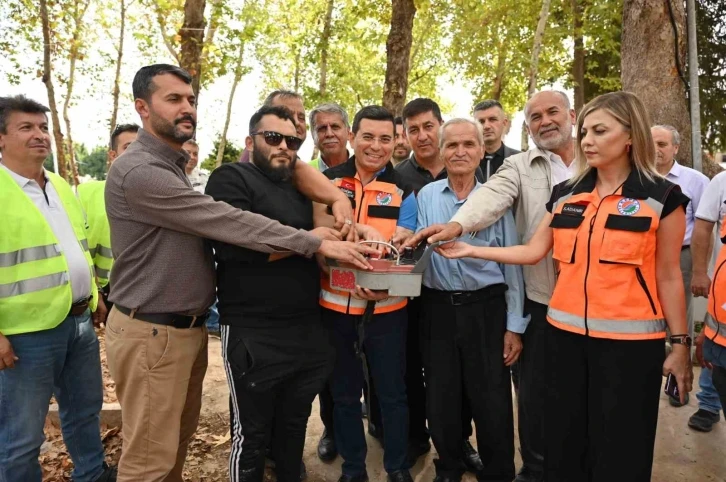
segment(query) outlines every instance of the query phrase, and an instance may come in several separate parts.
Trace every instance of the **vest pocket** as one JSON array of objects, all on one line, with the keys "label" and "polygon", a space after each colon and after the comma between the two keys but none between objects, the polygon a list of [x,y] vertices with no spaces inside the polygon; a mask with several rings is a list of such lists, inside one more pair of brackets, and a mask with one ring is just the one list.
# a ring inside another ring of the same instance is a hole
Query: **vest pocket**
[{"label": "vest pocket", "polygon": [[637,281],[639,283],[646,295],[654,315],[657,315],[657,312],[653,298],[648,288],[647,283],[639,267],[636,267],[635,269]]},{"label": "vest pocket", "polygon": [[578,231],[584,219],[582,215],[574,215],[555,213],[549,227],[553,228],[554,245],[553,243],[553,258],[561,262],[573,264],[574,260]]},{"label": "vest pocket", "polygon": [[642,265],[646,247],[647,235],[652,223],[652,217],[638,217],[609,214],[606,221],[600,253],[600,262]]}]

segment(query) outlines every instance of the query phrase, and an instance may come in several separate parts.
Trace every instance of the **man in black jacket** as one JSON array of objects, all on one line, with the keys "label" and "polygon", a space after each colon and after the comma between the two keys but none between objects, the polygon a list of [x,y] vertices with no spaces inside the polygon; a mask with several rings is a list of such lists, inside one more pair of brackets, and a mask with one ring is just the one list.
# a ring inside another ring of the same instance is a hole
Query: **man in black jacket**
[{"label": "man in black jacket", "polygon": [[504,145],[502,140],[504,135],[509,131],[510,122],[500,102],[493,100],[485,100],[477,104],[474,108],[473,117],[482,125],[485,144],[485,154],[480,163],[480,166],[486,180],[500,168],[506,158],[521,152]]}]

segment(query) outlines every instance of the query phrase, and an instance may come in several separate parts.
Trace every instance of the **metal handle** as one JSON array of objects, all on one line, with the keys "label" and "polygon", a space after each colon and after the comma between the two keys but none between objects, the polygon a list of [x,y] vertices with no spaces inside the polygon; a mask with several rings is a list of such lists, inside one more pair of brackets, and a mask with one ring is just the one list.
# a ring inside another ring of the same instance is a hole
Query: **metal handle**
[{"label": "metal handle", "polygon": [[358,245],[359,244],[382,244],[392,249],[396,256],[396,265],[400,265],[400,255],[399,251],[395,246],[388,242],[382,241],[377,241],[371,240],[369,241],[365,240],[363,241],[359,241]]}]

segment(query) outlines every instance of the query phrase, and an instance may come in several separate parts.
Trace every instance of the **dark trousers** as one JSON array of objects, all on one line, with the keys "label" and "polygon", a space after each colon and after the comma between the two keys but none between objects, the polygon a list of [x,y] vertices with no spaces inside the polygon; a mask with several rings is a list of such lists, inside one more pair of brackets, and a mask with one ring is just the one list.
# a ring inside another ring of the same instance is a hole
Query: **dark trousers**
[{"label": "dark trousers", "polygon": [[[405,383],[407,313],[404,308],[390,313],[374,315],[371,321],[365,325],[363,348],[369,368],[369,377],[376,386],[380,404],[384,434],[384,467],[388,473],[406,468],[408,424],[408,414]],[[342,314],[331,310],[323,309],[323,321],[330,330],[336,354],[336,360],[330,384],[334,403],[333,418],[337,448],[343,458],[342,473],[349,476],[358,476],[366,471],[365,463],[367,448],[361,416],[360,396],[364,385],[363,364],[354,347],[358,339],[356,324],[360,316]]]},{"label": "dark trousers", "polygon": [[[277,481],[286,482],[299,482],[300,472],[307,422],[310,415],[312,402],[327,380],[333,363],[332,351],[327,343],[327,335],[321,326],[311,327],[308,332],[298,329],[288,333],[283,329],[275,331],[221,325],[222,349],[231,396],[232,444],[229,464],[231,481],[259,482],[263,481],[265,449],[270,443],[271,434],[274,429],[275,439],[271,447],[276,466]],[[308,348],[300,346],[309,341]]]},{"label": "dark trousers", "polygon": [[592,338],[558,329],[548,324],[546,328],[546,389],[544,393],[546,424],[545,481],[554,482],[650,482],[664,357],[664,340],[631,341]]},{"label": "dark trousers", "polygon": [[454,305],[446,292],[426,289],[423,298],[421,345],[426,377],[429,429],[439,457],[436,463],[438,475],[459,479],[467,467],[463,465],[461,410],[463,399],[467,399],[472,408],[477,438],[477,446],[485,470],[477,475],[478,481],[509,482],[514,478],[514,431],[510,373],[503,361],[503,346],[507,317],[503,285],[496,285],[471,294],[476,297],[464,304]]},{"label": "dark trousers", "polygon": [[319,394],[319,415],[325,429],[329,435],[334,436],[333,413],[333,398],[329,382],[326,383],[323,389]]},{"label": "dark trousers", "polygon": [[519,437],[523,462],[525,466],[535,473],[541,473],[543,469],[544,445],[544,408],[545,372],[544,368],[545,330],[548,324],[546,317],[547,311],[547,306],[533,301],[525,298],[524,312],[532,316],[525,332],[522,336],[523,350],[517,364],[515,381],[518,379],[518,390],[517,394]]}]

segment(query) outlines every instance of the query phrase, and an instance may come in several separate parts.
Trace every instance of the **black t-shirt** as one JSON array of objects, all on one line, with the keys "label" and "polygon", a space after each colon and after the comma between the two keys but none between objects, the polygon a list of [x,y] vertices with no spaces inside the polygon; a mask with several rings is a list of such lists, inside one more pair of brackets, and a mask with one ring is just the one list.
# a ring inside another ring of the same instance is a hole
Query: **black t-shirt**
[{"label": "black t-shirt", "polygon": [[[315,259],[294,255],[275,261],[269,261],[269,254],[256,251],[212,240],[217,265],[218,307],[221,315],[220,323],[238,326],[256,326],[266,320],[302,320],[318,315],[320,283],[318,267]],[[313,229],[312,202],[306,198],[289,182],[274,182],[252,163],[230,163],[222,166],[211,173],[205,192],[216,200],[226,202],[235,207],[262,215],[291,227],[307,230]]]}]

